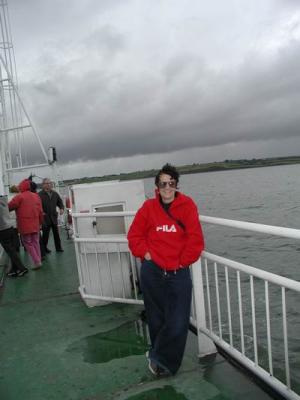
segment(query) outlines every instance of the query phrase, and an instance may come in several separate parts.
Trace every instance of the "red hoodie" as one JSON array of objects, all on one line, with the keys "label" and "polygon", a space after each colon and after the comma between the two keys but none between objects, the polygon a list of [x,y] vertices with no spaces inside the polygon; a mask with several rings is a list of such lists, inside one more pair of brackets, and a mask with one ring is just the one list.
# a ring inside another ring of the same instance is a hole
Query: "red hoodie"
[{"label": "red hoodie", "polygon": [[22,234],[36,233],[40,231],[40,226],[43,220],[43,213],[41,201],[39,195],[30,191],[30,183],[28,179],[22,181],[19,185],[19,189],[21,193],[17,194],[8,204],[10,211],[15,210],[16,214],[17,223],[18,231]]},{"label": "red hoodie", "polygon": [[[173,270],[190,265],[198,260],[204,247],[204,240],[197,207],[193,200],[189,197],[181,193],[177,192],[176,196],[169,209],[169,212],[174,219],[169,216],[163,208],[160,202],[158,192],[155,199],[146,200],[143,205],[138,211],[130,227],[128,234],[128,239],[129,247],[134,256],[144,259],[146,252],[150,252],[152,260],[163,269],[168,270]],[[180,222],[185,225],[182,229]]]}]

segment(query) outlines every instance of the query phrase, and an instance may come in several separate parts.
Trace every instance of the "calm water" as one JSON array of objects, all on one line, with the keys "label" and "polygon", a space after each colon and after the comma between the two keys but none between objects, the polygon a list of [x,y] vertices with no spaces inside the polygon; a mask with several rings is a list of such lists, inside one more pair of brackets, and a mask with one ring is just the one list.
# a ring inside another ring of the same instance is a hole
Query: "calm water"
[{"label": "calm water", "polygon": [[[180,180],[180,190],[189,195],[195,200],[199,208],[200,214],[204,215],[293,228],[300,228],[300,165],[283,166],[183,175]],[[299,281],[300,281],[300,241],[253,233],[246,231],[203,224],[206,242],[206,250],[216,254]],[[289,348],[291,373],[294,390],[300,393],[300,362],[299,358],[300,340],[299,295],[287,291]],[[275,376],[282,377],[284,355],[283,350],[281,296],[280,290],[274,285],[270,285],[271,326],[274,369]],[[259,354],[259,364],[267,368],[268,362],[266,351],[266,329],[264,288],[263,283],[256,281],[255,285],[257,326]],[[245,337],[246,355],[252,356],[253,350],[253,340],[252,336],[249,279],[242,275],[243,303],[243,311],[247,316],[245,323]],[[234,336],[234,346],[240,349],[239,316],[236,296],[232,295],[231,301]],[[221,307],[223,335],[228,333],[227,315],[225,305],[226,293],[221,291]],[[153,179],[146,179],[145,183],[146,195],[153,196]],[[229,274],[230,285],[236,293],[236,279],[235,274]],[[213,268],[209,268],[210,282],[213,282]],[[213,311],[217,310],[213,294],[212,305]],[[219,281],[224,283],[224,279],[220,273]],[[212,323],[217,324],[216,318]]]}]

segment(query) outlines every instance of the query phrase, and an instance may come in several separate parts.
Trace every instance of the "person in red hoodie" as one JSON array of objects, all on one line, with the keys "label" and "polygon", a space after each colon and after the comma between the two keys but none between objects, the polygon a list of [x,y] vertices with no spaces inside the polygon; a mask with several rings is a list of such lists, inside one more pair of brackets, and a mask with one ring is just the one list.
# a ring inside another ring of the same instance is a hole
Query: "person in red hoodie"
[{"label": "person in red hoodie", "polygon": [[178,191],[179,174],[175,167],[165,164],[155,177],[156,192],[155,198],[146,200],[135,216],[128,233],[128,243],[132,254],[142,260],[141,271],[141,288],[143,295],[151,343],[151,347],[147,355],[150,370],[153,375],[158,376],[174,374],[178,371],[182,361],[188,332],[192,291],[192,284],[189,267],[199,258],[204,247],[204,240],[197,207],[191,198]]},{"label": "person in red hoodie", "polygon": [[24,179],[19,185],[19,189],[20,193],[15,196],[8,204],[10,211],[15,210],[16,213],[17,225],[18,230],[21,236],[22,241],[28,253],[32,258],[34,265],[33,269],[39,269],[41,266],[41,255],[39,241],[39,237],[40,227],[43,221],[43,212],[40,197],[35,193],[31,192],[30,179]]}]

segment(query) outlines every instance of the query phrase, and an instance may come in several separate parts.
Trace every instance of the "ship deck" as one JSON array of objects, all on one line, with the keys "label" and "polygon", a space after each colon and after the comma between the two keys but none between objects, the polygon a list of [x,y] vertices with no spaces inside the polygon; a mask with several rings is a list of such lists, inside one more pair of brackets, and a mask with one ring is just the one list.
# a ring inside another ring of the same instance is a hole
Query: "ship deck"
[{"label": "ship deck", "polygon": [[[61,232],[65,253],[50,253],[39,271],[31,271],[23,278],[6,278],[0,293],[0,400],[58,400],[101,400],[108,399],[147,400],[158,399],[165,400],[222,399],[265,400],[273,398],[254,383],[252,379],[219,355],[200,363],[195,352],[196,336],[190,332],[182,366],[175,377],[155,379],[148,370],[145,355],[147,348],[147,332],[145,324],[140,320],[141,306],[110,304],[100,307],[88,308],[82,301],[78,292],[78,276],[73,241],[65,239],[66,233]],[[21,254],[28,266],[27,254]],[[53,249],[53,242],[48,246]]]}]

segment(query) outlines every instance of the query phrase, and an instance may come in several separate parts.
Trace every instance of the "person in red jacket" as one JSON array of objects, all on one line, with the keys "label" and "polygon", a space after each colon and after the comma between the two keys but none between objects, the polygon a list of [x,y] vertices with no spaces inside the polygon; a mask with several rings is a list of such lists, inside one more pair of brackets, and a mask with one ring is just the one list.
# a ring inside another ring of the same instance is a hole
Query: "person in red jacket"
[{"label": "person in red jacket", "polygon": [[151,343],[151,347],[147,355],[150,372],[156,376],[175,374],[178,370],[182,361],[188,332],[192,291],[192,285],[189,267],[199,258],[204,247],[204,240],[197,207],[193,200],[177,190],[179,179],[179,174],[175,167],[166,164],[158,173],[155,179],[156,189],[155,198],[146,200],[135,216],[128,233],[128,243],[132,254],[142,260],[141,271],[141,288],[143,295]]},{"label": "person in red jacket", "polygon": [[17,225],[18,230],[21,236],[22,241],[28,253],[32,258],[34,265],[33,269],[39,269],[41,266],[41,255],[39,241],[39,237],[40,227],[43,221],[43,212],[40,198],[37,193],[32,193],[29,179],[24,179],[19,185],[19,190],[21,193],[17,194],[8,204],[10,211],[15,210],[16,213]]}]

